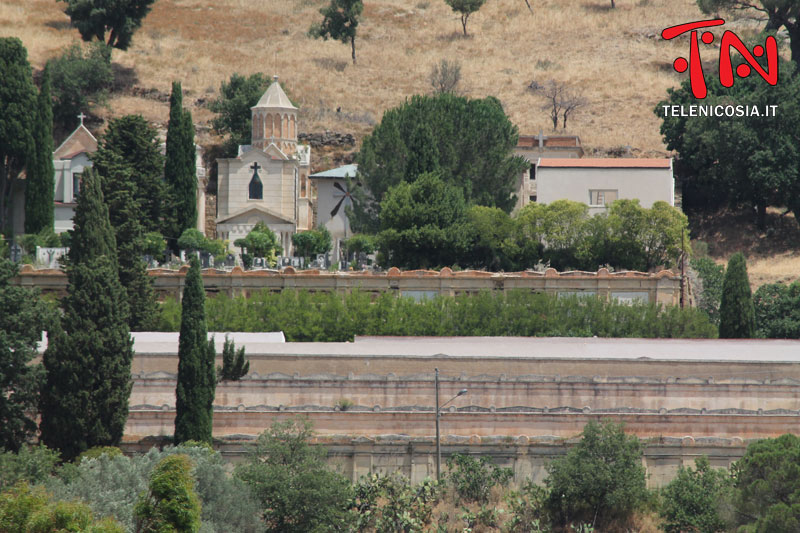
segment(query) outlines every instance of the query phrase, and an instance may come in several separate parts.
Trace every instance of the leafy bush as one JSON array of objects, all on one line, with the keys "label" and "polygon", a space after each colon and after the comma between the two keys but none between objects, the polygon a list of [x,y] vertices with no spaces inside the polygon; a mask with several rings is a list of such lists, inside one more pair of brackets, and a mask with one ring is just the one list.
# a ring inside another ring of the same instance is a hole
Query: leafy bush
[{"label": "leafy bush", "polygon": [[267,259],[270,265],[274,266],[276,263],[276,256],[283,252],[275,233],[271,230],[262,222],[258,222],[248,234],[245,238],[237,239],[234,243],[235,246],[246,249],[248,254],[252,257],[262,257]]},{"label": "leafy bush", "polygon": [[355,530],[360,532],[373,530],[377,533],[422,532],[426,526],[431,525],[433,508],[441,496],[441,486],[435,481],[428,478],[413,486],[405,476],[396,473],[385,476],[375,474],[361,479],[354,487],[354,495],[350,503],[355,515]]},{"label": "leafy bush", "polygon": [[33,485],[44,482],[54,471],[60,459],[58,452],[50,449],[43,445],[31,446],[23,445],[17,453],[9,451],[0,451],[0,492],[7,489],[21,481],[27,482]]},{"label": "leafy bush", "polygon": [[447,459],[448,475],[448,480],[454,488],[459,499],[464,501],[482,504],[488,503],[491,490],[495,485],[506,486],[513,476],[513,471],[509,468],[504,468],[493,465],[487,456],[482,456],[477,459],[467,455],[455,454]]},{"label": "leafy bush", "polygon": [[352,518],[348,508],[352,493],[352,486],[346,478],[330,469],[325,461],[326,451],[320,447],[311,445],[309,441],[312,436],[311,425],[306,419],[297,418],[283,422],[275,422],[268,431],[263,432],[250,452],[248,461],[236,468],[235,475],[250,487],[260,503],[268,532],[283,533],[302,533],[346,530]]},{"label": "leafy bush", "polygon": [[800,280],[788,285],[780,283],[763,285],[754,293],[753,300],[755,310],[757,333],[757,337],[800,339]]},{"label": "leafy bush", "polygon": [[97,446],[85,451],[79,455],[75,462],[78,463],[88,459],[94,459],[106,455],[111,457],[115,457],[123,455],[122,451],[120,448],[112,446]]},{"label": "leafy bush", "polygon": [[292,242],[295,249],[295,255],[303,257],[310,257],[314,255],[327,253],[332,247],[332,238],[327,228],[323,227],[316,230],[312,230],[296,233],[292,237]]},{"label": "leafy bush", "polygon": [[[369,293],[357,291],[345,294],[285,290],[279,293],[264,291],[234,298],[222,294],[206,300],[206,312],[210,331],[283,331],[289,342],[337,342],[352,341],[355,335],[438,336],[574,336],[669,338],[714,338],[717,330],[701,310],[648,303],[625,304],[598,298],[559,298],[554,295],[519,290],[502,293],[483,292],[471,295],[441,296],[417,302],[410,298],[397,298],[394,294],[383,293],[373,301]],[[162,330],[175,331],[179,330],[180,304],[169,298],[163,305],[158,325]]]},{"label": "leafy bush", "polygon": [[732,488],[732,481],[728,472],[722,469],[712,469],[706,455],[695,460],[695,469],[680,467],[676,477],[665,488],[662,494],[662,501],[660,515],[664,522],[663,526],[666,533],[680,533],[686,531],[695,531],[699,533],[715,533],[727,531],[726,519],[730,514],[730,510],[724,507],[731,504]]},{"label": "leafy bush", "polygon": [[52,78],[52,87],[54,99],[53,112],[54,121],[62,131],[75,128],[78,114],[89,110],[91,106],[104,104],[113,81],[114,77],[111,65],[111,49],[101,42],[97,42],[84,47],[76,42],[67,48],[62,55],[48,62]]},{"label": "leafy bush", "polygon": [[36,234],[25,234],[19,237],[19,243],[24,249],[27,254],[35,255],[37,247],[61,247],[61,240],[59,235],[55,234],[51,228],[46,228]]},{"label": "leafy bush", "polygon": [[195,489],[202,504],[203,531],[222,533],[255,533],[261,529],[258,506],[247,486],[227,473],[225,463],[219,453],[202,446],[167,447],[163,450],[153,449],[141,456],[129,457],[103,454],[96,458],[83,460],[73,468],[62,469],[60,478],[48,480],[47,487],[60,499],[68,500],[77,499],[87,502],[97,516],[115,518],[129,530],[134,528],[134,509],[138,495],[147,490],[150,476],[156,464],[164,458],[176,454],[184,454],[191,458],[194,465],[193,475],[196,481]]},{"label": "leafy bush", "polygon": [[42,487],[32,488],[24,483],[20,483],[10,490],[0,494],[0,531],[7,533],[71,532],[94,533],[126,533],[121,525],[110,519],[96,521],[87,505],[76,502],[55,501]]},{"label": "leafy bush", "polygon": [[519,491],[511,491],[506,498],[509,506],[510,519],[505,525],[509,533],[540,533],[544,531],[549,531],[549,519],[546,513],[545,504],[549,496],[548,491],[543,487],[537,485],[530,481],[526,481]]},{"label": "leafy bush", "polygon": [[585,426],[579,443],[562,458],[557,458],[547,465],[548,478],[544,481],[550,492],[546,504],[548,512],[555,526],[566,527],[572,524],[585,523],[602,528],[615,521],[627,521],[635,510],[641,508],[648,498],[645,477],[645,470],[642,464],[642,447],[637,437],[625,435],[622,425],[607,421],[600,424],[592,421]]},{"label": "leafy bush", "polygon": [[189,533],[196,533],[200,526],[200,504],[194,489],[194,480],[191,475],[192,463],[186,455],[178,454],[163,458],[156,466],[151,474],[148,492],[141,494],[135,508],[136,531],[148,532],[177,531]]},{"label": "leafy bush", "polygon": [[158,232],[148,232],[143,237],[142,253],[159,259],[163,257],[167,244],[163,236]]}]

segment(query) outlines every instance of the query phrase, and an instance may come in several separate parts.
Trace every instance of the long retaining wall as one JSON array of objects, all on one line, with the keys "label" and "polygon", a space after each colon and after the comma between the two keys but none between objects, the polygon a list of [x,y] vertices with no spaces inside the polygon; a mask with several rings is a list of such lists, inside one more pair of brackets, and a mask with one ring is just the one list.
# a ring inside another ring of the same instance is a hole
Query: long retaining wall
[{"label": "long retaining wall", "polygon": [[[645,462],[652,486],[660,486],[673,477],[679,465],[689,465],[698,455],[709,454],[714,465],[727,466],[742,455],[749,440],[800,432],[800,341],[762,340],[623,339],[569,338],[391,338],[357,337],[352,343],[288,343],[259,341],[258,334],[249,334],[244,344],[250,361],[250,374],[237,382],[222,382],[216,389],[214,434],[228,458],[240,458],[246,444],[276,421],[303,414],[311,420],[321,443],[328,446],[331,461],[354,478],[370,472],[398,469],[417,480],[433,473],[434,425],[434,367],[440,370],[441,398],[444,403],[464,387],[469,391],[446,406],[441,422],[445,458],[454,451],[490,455],[495,462],[512,467],[519,480],[526,476],[542,480],[546,462],[565,451],[589,421],[608,418],[626,424],[626,431],[646,442]],[[150,446],[172,435],[175,415],[176,341],[162,334],[136,334],[130,414],[124,436],[129,450]]]},{"label": "long retaining wall", "polygon": [[[261,290],[278,291],[285,289],[303,289],[311,291],[332,291],[345,292],[357,289],[372,293],[392,291],[400,295],[418,298],[440,294],[450,296],[484,290],[501,291],[519,289],[558,294],[584,294],[626,300],[657,302],[668,305],[677,305],[680,301],[681,277],[667,270],[655,274],[636,272],[609,272],[605,267],[595,272],[558,272],[552,268],[542,272],[493,273],[480,271],[453,272],[449,267],[438,271],[401,271],[396,268],[378,274],[369,271],[353,272],[332,272],[313,270],[295,271],[291,266],[280,270],[257,270],[245,271],[235,266],[231,271],[208,269],[203,270],[203,281],[208,295],[224,293],[230,296],[248,295]],[[64,271],[51,269],[35,269],[29,265],[24,265],[13,282],[26,287],[37,287],[44,293],[51,293],[60,296],[66,293],[67,280]],[[170,297],[181,299],[188,265],[179,270],[151,269],[148,274],[153,277],[154,287],[160,298]]]}]

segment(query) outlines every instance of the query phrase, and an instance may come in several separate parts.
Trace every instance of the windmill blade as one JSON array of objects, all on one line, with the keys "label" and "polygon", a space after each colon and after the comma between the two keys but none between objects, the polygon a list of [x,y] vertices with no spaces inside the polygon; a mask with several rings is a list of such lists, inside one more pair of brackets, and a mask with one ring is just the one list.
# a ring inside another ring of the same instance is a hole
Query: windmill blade
[{"label": "windmill blade", "polygon": [[340,208],[342,204],[346,198],[346,196],[342,196],[339,201],[331,212],[330,214],[332,218],[333,217],[338,213]]},{"label": "windmill blade", "polygon": [[333,183],[334,188],[335,188],[342,192],[342,193],[349,194],[341,185],[340,183],[336,182]]}]

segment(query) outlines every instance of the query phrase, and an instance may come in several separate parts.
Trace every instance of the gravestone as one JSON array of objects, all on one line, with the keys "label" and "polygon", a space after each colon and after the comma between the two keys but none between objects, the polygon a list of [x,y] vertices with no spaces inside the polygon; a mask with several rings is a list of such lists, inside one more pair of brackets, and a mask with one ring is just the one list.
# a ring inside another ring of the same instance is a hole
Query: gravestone
[{"label": "gravestone", "polygon": [[10,247],[10,257],[12,262],[17,263],[21,261],[23,254],[23,249],[20,245],[16,243],[12,243]]},{"label": "gravestone", "polygon": [[213,265],[211,257],[211,254],[207,252],[200,252],[200,260],[202,268],[209,268]]},{"label": "gravestone", "polygon": [[295,268],[302,268],[302,258],[296,257],[292,257],[291,260],[291,266]]},{"label": "gravestone", "polygon": [[61,260],[67,253],[69,249],[65,247],[36,247],[36,262],[47,267],[47,268],[56,269],[60,267]]},{"label": "gravestone", "polygon": [[229,254],[226,256],[225,265],[227,267],[231,267],[235,266],[236,260],[235,261],[235,256],[233,254]]},{"label": "gravestone", "polygon": [[256,257],[253,261],[253,267],[258,268],[264,268],[265,266],[265,262],[264,258],[260,257]]}]

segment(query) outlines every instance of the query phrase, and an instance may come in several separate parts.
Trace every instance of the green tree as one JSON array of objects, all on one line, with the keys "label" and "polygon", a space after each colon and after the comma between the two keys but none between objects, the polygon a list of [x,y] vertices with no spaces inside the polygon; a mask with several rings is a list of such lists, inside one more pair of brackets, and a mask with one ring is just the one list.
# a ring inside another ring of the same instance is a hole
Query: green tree
[{"label": "green tree", "polygon": [[761,285],[754,294],[755,319],[757,327],[757,336],[767,338],[784,338],[795,339],[800,338],[800,281],[796,281],[789,285],[781,283]]},{"label": "green tree", "polygon": [[648,497],[645,479],[645,470],[641,463],[642,447],[637,437],[625,435],[622,425],[607,421],[600,424],[592,421],[585,426],[579,443],[568,452],[566,456],[554,460],[547,465],[548,476],[544,481],[550,492],[546,505],[551,516],[558,526],[565,527],[569,524],[584,522],[601,529],[614,520],[624,521],[628,519],[633,511],[641,507]]},{"label": "green tree", "polygon": [[[442,181],[461,189],[468,205],[481,205],[500,208],[509,213],[517,201],[514,193],[516,180],[527,164],[521,157],[514,156],[513,151],[518,139],[517,129],[506,116],[499,101],[491,97],[479,100],[471,100],[448,93],[431,96],[414,96],[400,106],[386,111],[379,125],[364,140],[357,156],[358,179],[365,187],[351,187],[356,202],[348,212],[353,229],[358,232],[376,233],[380,226],[380,205],[389,189],[401,183],[415,180],[420,169],[437,167]],[[414,145],[424,138],[433,139],[433,145],[423,158],[414,154]],[[434,156],[438,158],[435,166],[431,160]]]},{"label": "green tree", "polygon": [[119,266],[119,278],[127,294],[130,314],[129,324],[131,331],[146,331],[152,328],[157,309],[157,304],[152,282],[147,273],[147,266],[143,259],[145,242],[144,237],[144,228],[141,222],[141,201],[136,198],[137,190],[134,175],[136,171],[114,148],[103,145],[95,155],[96,161],[94,169],[100,176],[105,201],[109,209],[111,224],[114,230]]},{"label": "green tree", "polygon": [[736,205],[748,205],[756,210],[758,226],[763,229],[766,223],[766,210],[768,205],[785,205],[791,209],[800,211],[800,157],[800,104],[796,96],[800,91],[800,78],[789,63],[780,64],[782,71],[777,86],[770,86],[757,76],[740,79],[730,88],[724,88],[716,77],[709,75],[706,80],[709,94],[703,105],[727,105],[733,102],[747,107],[756,106],[762,110],[769,105],[778,105],[781,111],[774,117],[752,116],[743,121],[740,117],[686,117],[664,116],[663,105],[689,105],[696,102],[692,95],[688,80],[676,89],[669,89],[667,98],[658,105],[655,111],[663,120],[661,131],[668,148],[678,152],[675,167],[676,174],[684,178],[684,206],[704,208],[726,202]]},{"label": "green tree", "polygon": [[[164,159],[160,152],[160,145],[157,132],[141,115],[127,115],[111,121],[96,153],[92,155],[92,160],[97,171],[103,178],[103,192],[107,197],[112,189],[121,188],[128,190],[139,205],[141,210],[139,220],[145,232],[160,231],[164,192],[162,174],[164,167]],[[119,174],[118,179],[111,179],[111,167],[115,165],[126,167],[130,174],[128,177]],[[111,223],[117,229],[125,218],[120,213],[111,212]]]},{"label": "green tree", "polygon": [[262,222],[258,222],[248,234],[245,238],[237,239],[234,243],[235,246],[246,249],[247,253],[250,257],[263,257],[267,259],[271,265],[275,264],[277,255],[283,251],[279,244],[277,236]]},{"label": "green tree", "polygon": [[167,238],[177,239],[186,229],[197,227],[197,202],[196,153],[194,139],[195,133],[191,113],[182,107],[182,91],[180,82],[173,82],[170,100],[170,110],[166,144],[166,155],[164,173],[167,191],[167,198],[164,216],[164,228],[162,232]]},{"label": "green tree", "polygon": [[374,252],[376,248],[376,245],[374,236],[363,234],[356,234],[347,239],[343,244],[349,260],[351,256],[353,257],[359,267],[361,263],[360,256],[363,254],[368,255]]},{"label": "green tree", "polygon": [[738,531],[745,533],[787,533],[800,530],[800,440],[796,435],[786,434],[774,439],[763,439],[749,444],[744,456],[733,465],[732,471],[737,492],[735,498],[737,520],[741,526]]},{"label": "green tree", "polygon": [[182,302],[181,325],[179,339],[179,359],[176,395],[175,442],[182,443],[190,440],[212,443],[213,405],[216,384],[214,339],[207,340],[205,296],[199,262],[196,257],[192,257],[186,278]]},{"label": "green tree", "polygon": [[492,488],[497,485],[506,487],[513,476],[513,471],[509,468],[504,468],[491,464],[489,457],[484,455],[477,459],[470,456],[456,453],[448,458],[447,463],[448,472],[447,478],[455,490],[460,501],[475,502],[484,505],[488,503]]},{"label": "green tree", "polygon": [[381,203],[381,231],[378,235],[379,246],[388,265],[411,269],[451,265],[458,263],[468,249],[469,239],[465,225],[466,203],[461,189],[445,183],[435,174],[424,174],[412,183],[403,182],[391,189]]},{"label": "green tree", "polygon": [[251,108],[257,104],[260,98],[271,84],[269,78],[262,73],[255,73],[247,77],[234,73],[228,82],[221,82],[219,97],[210,103],[209,109],[219,115],[212,120],[212,126],[218,134],[228,136],[224,145],[224,153],[226,157],[236,157],[238,150],[238,145],[250,145],[252,132],[252,113]]},{"label": "green tree", "polygon": [[125,291],[119,280],[115,240],[98,178],[90,168],[83,172],[81,192],[73,221],[74,225],[66,269],[68,282],[67,294],[62,300],[63,315],[60,327],[51,328],[48,347],[43,357],[46,379],[41,402],[41,437],[45,445],[60,450],[64,459],[72,459],[88,448],[106,445],[117,446],[121,440],[128,413],[128,403],[131,387],[132,342],[128,325],[129,313]]},{"label": "green tree", "polygon": [[697,4],[704,13],[710,14],[724,11],[734,16],[741,16],[751,18],[753,14],[757,17],[766,17],[764,30],[768,32],[773,32],[785,27],[789,37],[792,60],[800,68],[800,1],[794,0],[697,0]]},{"label": "green tree", "polygon": [[42,78],[41,85],[37,100],[37,113],[34,131],[35,153],[27,171],[25,202],[25,233],[36,233],[48,229],[52,231],[54,223],[54,171],[52,154],[53,150],[53,120],[50,70],[46,67]]},{"label": "green tree", "polygon": [[728,530],[727,519],[731,513],[728,507],[731,503],[732,493],[732,479],[726,470],[712,468],[706,455],[695,460],[695,469],[680,467],[676,477],[662,491],[662,504],[659,514],[663,521],[663,528],[666,533],[681,533],[687,531],[702,533],[722,533]]},{"label": "green tree", "polygon": [[[725,273],[725,267],[721,265],[717,265],[714,260],[708,257],[691,259],[690,265],[697,273],[702,285],[702,290],[698,297],[698,307],[707,313],[712,322],[718,325],[720,318],[719,314]],[[761,322],[758,322],[760,328]]]},{"label": "green tree", "polygon": [[326,227],[315,230],[310,230],[296,233],[292,235],[292,242],[295,254],[307,258],[319,254],[324,254],[330,251],[332,247],[332,239],[330,234]]},{"label": "green tree", "polygon": [[323,22],[313,24],[308,32],[310,37],[339,40],[343,43],[350,43],[352,60],[356,65],[356,54],[355,41],[359,19],[363,11],[363,4],[361,0],[332,0],[329,5],[320,9],[323,18]]},{"label": "green tree", "polygon": [[460,14],[464,37],[467,36],[467,32],[466,28],[469,17],[480,9],[486,0],[445,0],[448,6],[450,6],[453,11]]},{"label": "green tree", "polygon": [[105,104],[114,79],[111,63],[111,49],[100,41],[83,48],[79,43],[72,44],[59,56],[48,61],[47,66],[52,73],[53,91],[53,116],[57,136],[65,135],[77,127],[80,113],[90,110],[93,106]]},{"label": "green tree", "polygon": [[245,353],[245,347],[241,347],[236,350],[234,341],[230,340],[226,337],[223,350],[223,365],[217,368],[217,374],[219,381],[237,381],[249,372],[249,362],[246,358]]},{"label": "green tree", "polygon": [[34,136],[34,127],[37,122],[36,90],[33,84],[30,65],[27,58],[27,51],[18,38],[1,37],[0,42],[0,78],[3,82],[0,86],[0,230],[8,234],[12,234],[13,208],[12,200],[21,172],[30,164],[36,161],[35,153],[36,143]]},{"label": "green tree", "polygon": [[350,516],[347,510],[353,488],[346,478],[330,469],[325,462],[326,452],[323,448],[309,443],[313,435],[310,422],[300,417],[282,422],[274,422],[270,429],[259,436],[255,446],[251,449],[248,461],[236,468],[235,475],[249,485],[261,503],[268,533],[303,533],[337,531],[346,531]]},{"label": "green tree", "polygon": [[739,252],[731,256],[725,273],[720,308],[720,338],[752,338],[755,333],[755,316],[751,290],[746,267],[746,261],[743,254]]},{"label": "green tree", "polygon": [[525,265],[520,264],[520,250],[514,235],[514,220],[503,210],[495,207],[473,206],[467,211],[467,217],[473,232],[473,240],[471,252],[468,254],[469,266],[488,269],[493,271],[502,270],[510,271],[520,267],[525,268],[534,266],[533,264]]},{"label": "green tree", "polygon": [[140,27],[144,18],[150,11],[155,0],[59,0],[68,4],[65,13],[70,17],[72,25],[76,27],[85,41],[89,41],[95,38],[101,41],[105,41],[108,46],[123,50],[127,50],[131,43],[133,35]]},{"label": "green tree", "polygon": [[137,533],[156,533],[169,532],[196,533],[200,527],[201,505],[194,488],[195,483],[191,473],[193,466],[189,456],[179,454],[166,457],[158,463],[151,474],[148,494],[142,494],[135,510],[137,520],[136,529]]},{"label": "green tree", "polygon": [[44,375],[40,364],[32,365],[32,360],[37,357],[37,344],[41,339],[42,331],[47,329],[53,318],[51,309],[31,290],[10,284],[10,280],[19,273],[17,266],[7,259],[0,258],[0,307],[3,311],[0,315],[0,448],[16,451],[36,432],[35,414],[38,406],[39,394]]}]

